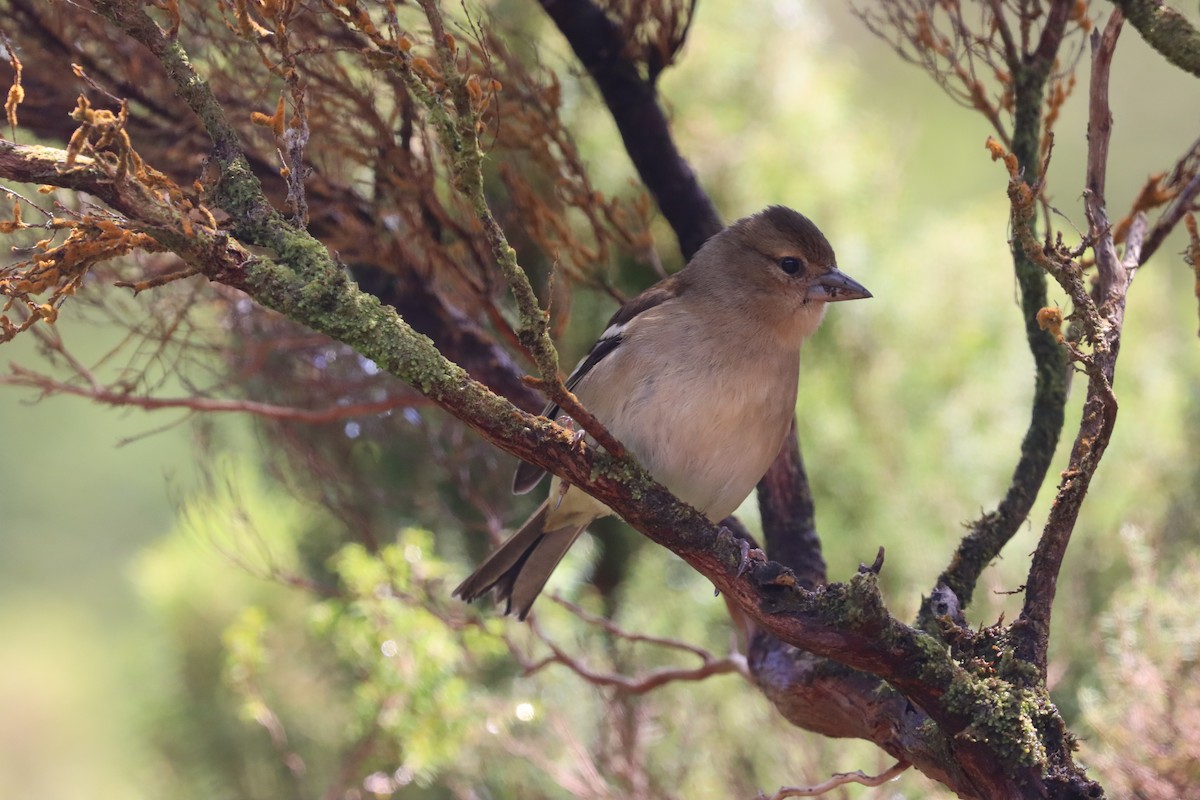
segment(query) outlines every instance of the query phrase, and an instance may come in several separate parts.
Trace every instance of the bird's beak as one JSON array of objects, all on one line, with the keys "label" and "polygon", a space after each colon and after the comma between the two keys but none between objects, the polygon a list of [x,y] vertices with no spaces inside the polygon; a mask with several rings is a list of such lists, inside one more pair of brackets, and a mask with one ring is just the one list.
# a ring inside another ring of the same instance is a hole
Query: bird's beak
[{"label": "bird's beak", "polygon": [[873,296],[864,286],[834,267],[809,286],[806,296],[806,300],[832,302],[868,298]]}]

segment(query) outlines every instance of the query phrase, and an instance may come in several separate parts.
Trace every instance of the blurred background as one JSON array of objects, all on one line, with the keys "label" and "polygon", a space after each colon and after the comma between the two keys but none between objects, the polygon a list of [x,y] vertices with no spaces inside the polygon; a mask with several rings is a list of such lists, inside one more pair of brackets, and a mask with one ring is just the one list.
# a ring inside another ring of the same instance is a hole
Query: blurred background
[{"label": "blurred background", "polygon": [[[396,540],[379,559],[330,532],[348,523],[312,498],[320,475],[295,476],[295,458],[282,464],[280,435],[243,416],[105,408],[83,400],[0,386],[4,455],[0,467],[0,797],[113,798],[752,796],[756,789],[820,781],[835,771],[885,769],[891,760],[868,743],[825,740],[789,726],[736,674],[672,686],[638,699],[618,698],[553,665],[526,677],[504,643],[536,653],[536,640],[514,621],[491,619],[477,636],[449,629],[428,612],[390,607],[369,591],[380,569],[401,585],[452,587],[485,548],[473,512],[445,513],[455,503],[441,476],[456,469],[494,477],[498,522],[511,527],[529,508],[500,498],[512,465],[426,409],[405,413],[408,434],[373,442],[371,422],[293,428],[291,440],[352,443],[346,455]],[[986,121],[948,100],[918,68],[902,63],[839,2],[784,0],[754,5],[708,0],[700,3],[682,59],[660,81],[678,142],[728,221],[776,202],[798,208],[818,222],[838,251],[841,268],[873,290],[875,300],[834,308],[803,360],[800,429],[831,578],[840,581],[886,546],[882,586],[893,613],[911,618],[969,521],[996,504],[1007,485],[1027,419],[1033,380],[1008,256],[1006,176],[985,152]],[[1177,695],[1195,673],[1200,645],[1200,461],[1200,360],[1193,278],[1176,237],[1139,274],[1131,292],[1116,388],[1121,407],[1116,433],[1090,492],[1060,583],[1052,650],[1054,698],[1083,740],[1081,757],[1115,796],[1165,797],[1196,771],[1200,715]],[[1197,136],[1200,84],[1167,65],[1127,26],[1115,60],[1109,199],[1124,209],[1151,173],[1167,169]],[[721,654],[730,646],[724,605],[682,563],[615,523],[601,529],[638,554],[621,585],[621,626],[679,638]],[[627,193],[632,169],[588,82],[563,74],[565,118],[598,188]],[[1053,492],[1054,470],[1028,525],[986,575],[969,616],[977,624],[1016,614],[1027,562]],[[1081,203],[1086,108],[1082,91],[1064,107],[1049,176],[1061,228],[1085,228]],[[670,657],[627,650],[577,628],[569,611],[543,599],[538,623],[593,664],[636,673]],[[551,68],[568,60],[566,45],[533,5],[501,1],[492,7]],[[76,355],[95,360],[128,334],[97,315],[64,313],[58,327]],[[573,364],[615,305],[603,292],[576,290],[563,360]],[[550,587],[595,611],[594,542],[575,548]],[[848,788],[833,797],[937,797],[935,785],[911,773],[881,789]],[[33,338],[21,337],[0,349],[3,364],[45,364]],[[673,236],[656,220],[656,250],[669,271],[681,266]],[[1083,392],[1078,380],[1057,462],[1064,467]],[[598,748],[612,758],[597,766],[579,754]],[[183,394],[187,383],[168,378],[161,394]],[[348,590],[327,598],[322,576]],[[740,515],[754,527],[753,498]]]}]

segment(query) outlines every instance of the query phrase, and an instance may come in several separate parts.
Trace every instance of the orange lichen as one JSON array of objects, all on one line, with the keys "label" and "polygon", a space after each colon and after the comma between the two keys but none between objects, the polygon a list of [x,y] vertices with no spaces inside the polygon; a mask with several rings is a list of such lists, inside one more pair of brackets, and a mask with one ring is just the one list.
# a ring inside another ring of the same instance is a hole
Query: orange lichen
[{"label": "orange lichen", "polygon": [[1091,19],[1087,15],[1089,4],[1086,0],[1076,0],[1069,14],[1070,21],[1074,22],[1086,33],[1090,32],[1093,26]]},{"label": "orange lichen", "polygon": [[18,107],[25,97],[25,90],[22,84],[23,65],[10,46],[8,50],[10,64],[14,72],[13,82],[8,93],[5,108],[7,119],[10,125],[15,129],[18,124],[18,118],[17,111]]},{"label": "orange lichen", "polygon": [[439,84],[442,80],[442,75],[430,63],[425,57],[417,56],[412,59],[411,64],[412,68],[434,82]]},{"label": "orange lichen", "polygon": [[85,150],[94,155],[106,150],[115,155],[116,178],[121,179],[130,171],[140,173],[143,168],[141,159],[134,150],[126,129],[128,118],[128,105],[123,100],[117,113],[104,109],[94,109],[85,96],[79,95],[76,108],[70,117],[80,124],[68,141],[66,166],[73,166],[81,153]]},{"label": "orange lichen", "polygon": [[1062,326],[1064,319],[1061,309],[1054,307],[1044,307],[1037,312],[1036,319],[1038,325],[1042,330],[1050,332],[1060,343],[1064,341],[1064,337],[1062,331]]},{"label": "orange lichen", "polygon": [[1065,78],[1054,80],[1049,89],[1045,102],[1046,108],[1042,139],[1040,143],[1040,151],[1042,158],[1046,157],[1051,147],[1054,127],[1060,116],[1061,110],[1065,103],[1072,93],[1076,84],[1076,79],[1073,73]]},{"label": "orange lichen", "polygon": [[1003,144],[990,136],[986,140],[985,145],[992,157],[992,161],[1002,160],[1008,171],[1011,179],[1018,179],[1020,172],[1018,158],[1013,154],[1007,151]]},{"label": "orange lichen", "polygon": [[[89,215],[70,223],[70,233],[64,243],[48,249],[49,240],[39,242],[40,252],[26,260],[0,269],[0,296],[9,298],[1,310],[8,312],[18,302],[27,312],[26,318],[19,326],[6,317],[0,323],[0,342],[6,341],[41,320],[52,323],[57,319],[59,308],[64,300],[75,292],[94,264],[137,250],[160,251],[163,247],[146,234],[129,230],[111,219]],[[50,291],[50,297],[39,302],[33,298]]]},{"label": "orange lichen", "polygon": [[284,133],[285,99],[281,93],[274,114],[270,115],[259,112],[251,112],[251,122],[256,125],[269,128],[272,130],[277,138],[282,138]]},{"label": "orange lichen", "polygon": [[178,3],[178,0],[153,0],[153,5],[166,13],[170,22],[168,33],[169,38],[176,39],[178,32],[181,22],[181,15]]},{"label": "orange lichen", "polygon": [[8,234],[29,227],[22,220],[20,201],[14,198],[13,201],[13,219],[6,221],[0,221],[0,233]]}]

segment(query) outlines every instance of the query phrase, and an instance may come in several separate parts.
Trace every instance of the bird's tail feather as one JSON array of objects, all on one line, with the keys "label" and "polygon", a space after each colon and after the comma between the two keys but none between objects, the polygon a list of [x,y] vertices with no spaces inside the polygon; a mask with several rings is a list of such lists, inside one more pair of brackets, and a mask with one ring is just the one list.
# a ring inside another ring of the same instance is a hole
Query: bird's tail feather
[{"label": "bird's tail feather", "polygon": [[572,544],[587,526],[572,525],[551,530],[544,530],[550,506],[547,501],[541,505],[534,515],[474,572],[454,590],[453,595],[470,602],[495,588],[497,600],[506,602],[505,613],[515,613],[523,621],[551,574]]}]

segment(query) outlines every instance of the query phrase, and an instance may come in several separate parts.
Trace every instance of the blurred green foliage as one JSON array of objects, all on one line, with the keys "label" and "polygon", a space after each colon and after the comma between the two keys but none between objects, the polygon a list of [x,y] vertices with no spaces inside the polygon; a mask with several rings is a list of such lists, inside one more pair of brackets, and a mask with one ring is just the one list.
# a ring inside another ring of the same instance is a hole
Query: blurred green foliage
[{"label": "blurred green foliage", "polygon": [[1082,719],[1099,736],[1084,752],[1109,779],[1113,796],[1165,800],[1187,797],[1200,783],[1200,621],[1195,612],[1200,590],[1200,555],[1193,551],[1178,562],[1163,561],[1159,544],[1148,539],[1147,532],[1133,524],[1121,528],[1121,541],[1133,571],[1130,579],[1117,589],[1099,623],[1102,644],[1095,658],[1095,670],[1080,690]]},{"label": "blurred green foliage", "polygon": [[[547,652],[535,631],[483,608],[465,617],[447,592],[483,549],[472,515],[445,513],[458,499],[423,447],[455,451],[435,415],[417,416],[410,436],[376,442],[368,425],[346,459],[375,525],[392,531],[375,553],[313,494],[314,479],[285,473],[245,423],[217,422],[220,455],[204,449],[206,481],[194,487],[196,451],[184,428],[112,447],[157,422],[60,398],[37,406],[8,390],[0,395],[7,453],[0,470],[0,796],[230,798],[323,797],[330,786],[352,788],[362,797],[752,796],[758,788],[818,781],[835,771],[880,771],[891,762],[869,744],[821,739],[784,724],[758,693],[731,674],[631,697],[589,685],[558,663],[524,670],[514,652],[536,665]],[[1005,175],[984,152],[985,123],[952,103],[854,24],[840,3],[782,2],[750,15],[728,0],[703,3],[682,61],[662,79],[681,145],[728,219],[778,201],[815,217],[837,247],[841,267],[872,289],[876,300],[834,310],[804,356],[799,422],[832,578],[843,578],[886,546],[882,586],[894,612],[911,616],[969,521],[1001,497],[1025,426],[1032,380],[1007,253]],[[1084,756],[1111,788],[1153,786],[1146,769],[1195,781],[1179,741],[1195,741],[1195,728],[1132,748],[1178,698],[1169,689],[1195,685],[1197,564],[1200,419],[1200,375],[1190,274],[1170,243],[1133,285],[1117,382],[1121,411],[1115,436],[1091,491],[1060,583],[1053,646],[1055,699],[1084,734]],[[681,639],[721,656],[730,648],[729,618],[707,584],[674,558],[614,524],[596,528],[637,553],[612,606],[587,581],[601,547],[585,536],[552,580],[551,589],[632,631]],[[1174,75],[1129,31],[1114,74],[1115,133],[1109,192],[1117,208],[1190,141],[1197,90]],[[685,653],[615,638],[544,598],[538,605],[538,628],[595,671],[633,674],[693,663]],[[600,189],[624,192],[632,171],[588,83],[564,78],[571,123]],[[970,617],[978,623],[1017,613],[1026,564],[1053,489],[1053,475],[1028,527],[986,575]],[[1049,179],[1066,228],[1079,219],[1083,108],[1078,96],[1066,107]],[[609,298],[579,293],[564,346],[566,363],[585,349],[613,307]],[[565,46],[539,17],[506,2],[547,66],[569,64]],[[890,796],[939,797],[930,782],[911,773],[886,789]],[[652,279],[635,265],[617,264],[619,284],[633,292]],[[506,483],[506,461],[489,457],[474,468]],[[1082,394],[1076,390],[1058,463],[1063,463]],[[82,330],[97,355],[115,332]],[[38,357],[20,340],[4,351],[15,362]],[[658,248],[669,266],[679,265],[665,227]],[[1179,102],[1151,103],[1147,82]],[[527,508],[513,500],[507,525]],[[881,796],[849,788],[841,796]]]}]

